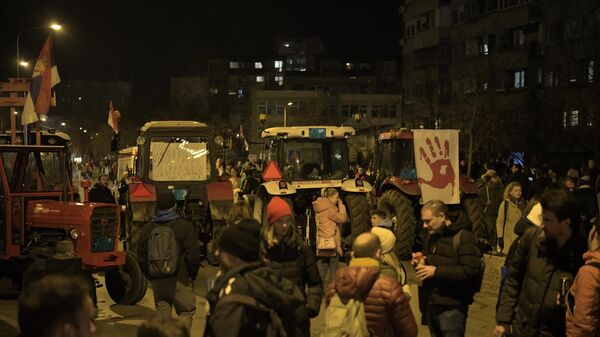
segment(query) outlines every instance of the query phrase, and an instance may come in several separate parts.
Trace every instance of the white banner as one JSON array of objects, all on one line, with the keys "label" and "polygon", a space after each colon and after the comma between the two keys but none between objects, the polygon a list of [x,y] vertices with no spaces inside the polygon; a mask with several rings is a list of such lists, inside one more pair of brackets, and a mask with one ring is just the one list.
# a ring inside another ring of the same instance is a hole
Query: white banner
[{"label": "white banner", "polygon": [[414,151],[418,182],[421,189],[422,201],[424,203],[437,198],[447,204],[460,204],[459,176],[459,151],[458,130],[413,130],[414,136]]}]

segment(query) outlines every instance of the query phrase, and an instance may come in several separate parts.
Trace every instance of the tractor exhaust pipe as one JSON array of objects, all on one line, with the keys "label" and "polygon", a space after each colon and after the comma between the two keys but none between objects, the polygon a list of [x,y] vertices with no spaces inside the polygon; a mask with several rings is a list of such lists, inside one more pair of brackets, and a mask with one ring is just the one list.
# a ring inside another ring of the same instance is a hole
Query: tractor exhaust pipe
[{"label": "tractor exhaust pipe", "polygon": [[89,203],[89,190],[91,186],[91,182],[89,179],[85,179],[81,181],[81,187],[82,187],[84,192],[83,195],[83,200],[81,200],[85,203]]}]

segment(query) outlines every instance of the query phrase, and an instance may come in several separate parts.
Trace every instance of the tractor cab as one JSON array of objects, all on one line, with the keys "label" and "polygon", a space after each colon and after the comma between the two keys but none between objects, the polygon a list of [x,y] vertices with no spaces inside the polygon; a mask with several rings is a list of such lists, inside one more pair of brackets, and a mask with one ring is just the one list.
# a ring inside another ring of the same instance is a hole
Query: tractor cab
[{"label": "tractor cab", "polygon": [[303,184],[294,182],[334,180],[341,184],[341,180],[348,177],[350,170],[348,155],[347,138],[355,134],[354,128],[349,127],[275,127],[264,130],[262,134],[263,139],[269,140],[268,145],[270,159],[275,161],[283,173],[283,178],[302,189]]}]

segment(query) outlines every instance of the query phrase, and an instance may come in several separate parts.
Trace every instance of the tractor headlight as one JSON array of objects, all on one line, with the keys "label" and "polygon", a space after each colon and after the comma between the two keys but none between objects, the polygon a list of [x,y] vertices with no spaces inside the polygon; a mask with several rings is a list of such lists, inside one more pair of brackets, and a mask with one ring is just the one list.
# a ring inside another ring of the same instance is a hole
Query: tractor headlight
[{"label": "tractor headlight", "polygon": [[79,235],[78,231],[75,229],[71,229],[69,232],[69,236],[74,240],[78,239]]}]

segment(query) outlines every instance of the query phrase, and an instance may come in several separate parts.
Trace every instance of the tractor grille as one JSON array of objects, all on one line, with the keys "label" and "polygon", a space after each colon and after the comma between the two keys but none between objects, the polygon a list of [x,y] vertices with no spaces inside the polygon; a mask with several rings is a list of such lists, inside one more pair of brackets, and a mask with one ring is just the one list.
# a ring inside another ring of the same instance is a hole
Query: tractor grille
[{"label": "tractor grille", "polygon": [[108,252],[114,250],[117,235],[116,231],[117,227],[117,211],[115,208],[107,207],[99,207],[94,209],[91,218],[91,248],[92,252]]}]

